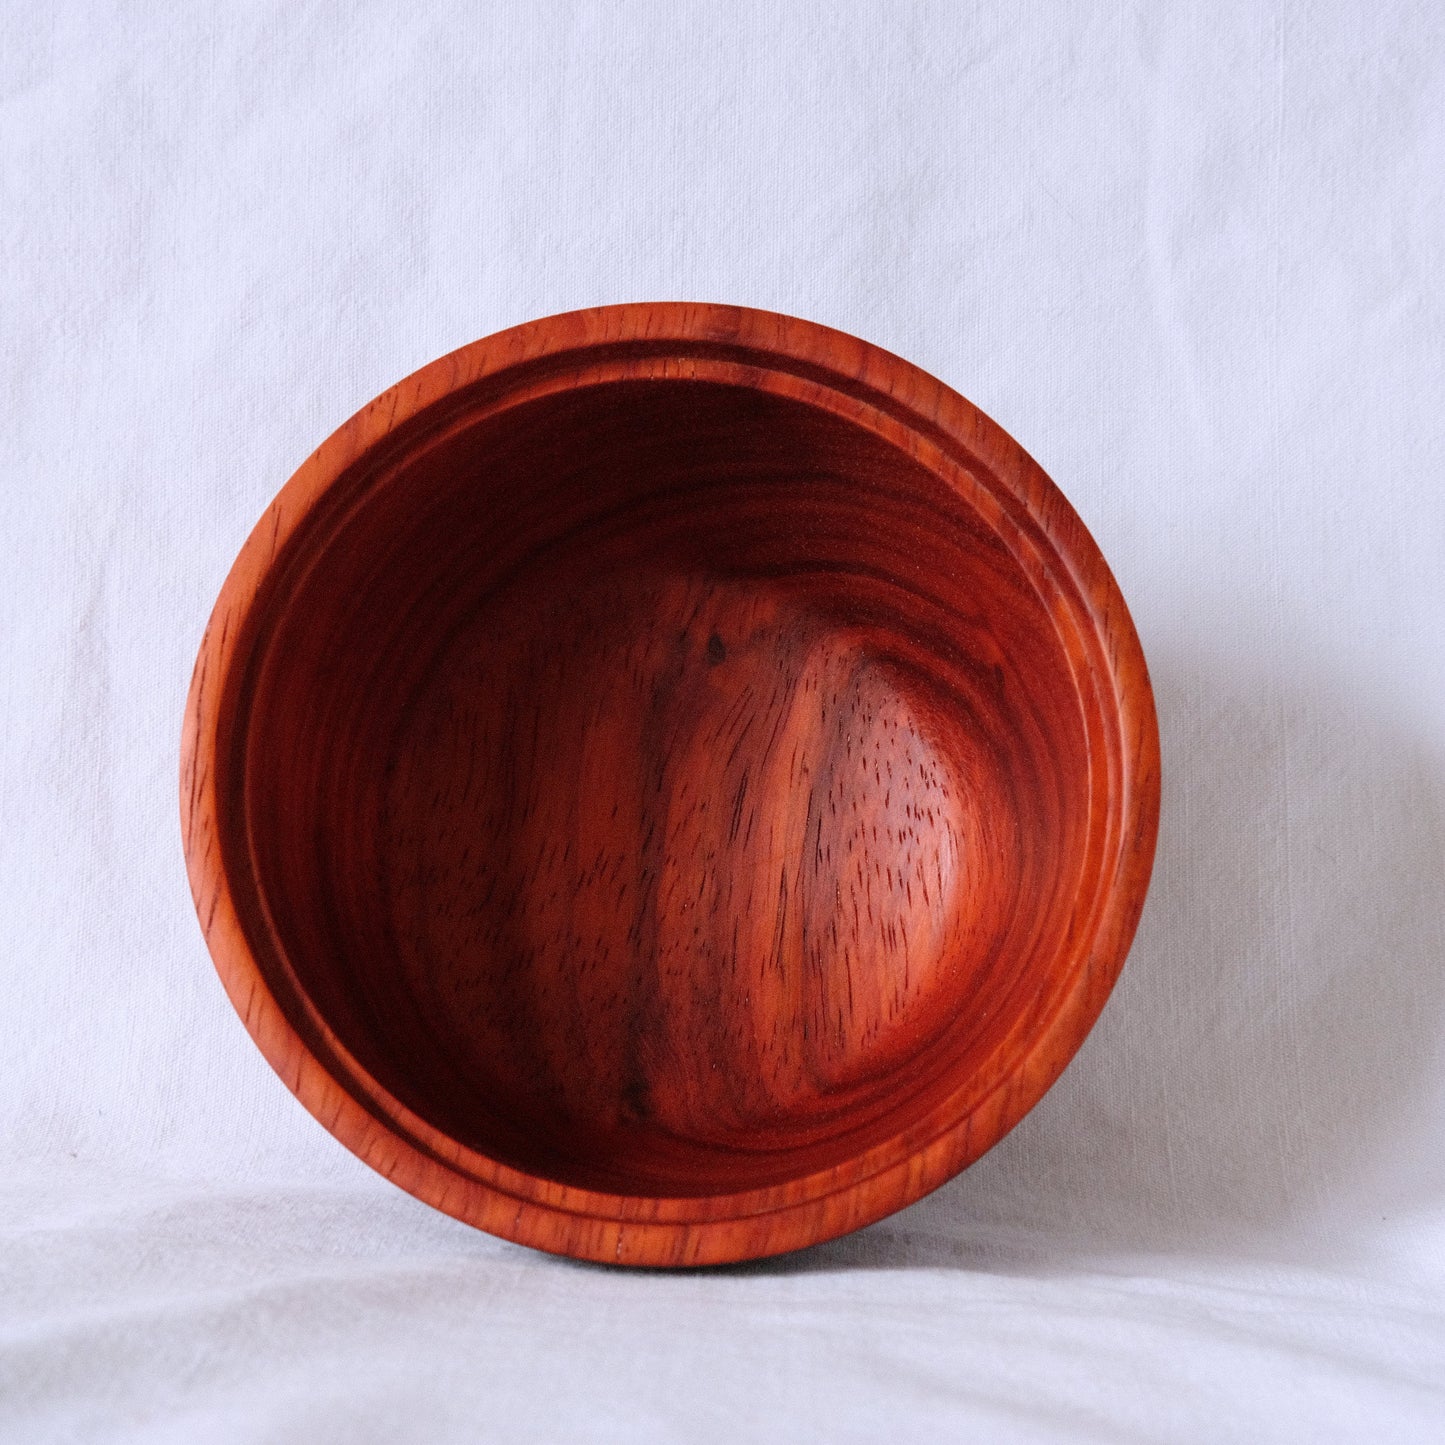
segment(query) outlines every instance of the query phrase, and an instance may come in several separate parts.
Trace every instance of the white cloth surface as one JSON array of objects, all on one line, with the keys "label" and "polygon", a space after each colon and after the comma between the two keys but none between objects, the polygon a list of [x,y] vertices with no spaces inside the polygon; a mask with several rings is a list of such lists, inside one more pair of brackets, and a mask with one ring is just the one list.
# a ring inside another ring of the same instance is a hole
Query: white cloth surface
[{"label": "white cloth surface", "polygon": [[[8,6],[0,30],[0,443],[5,551],[0,633],[0,1434],[19,1440],[539,1440],[1442,1441],[1445,1416],[1445,8],[1419,3],[969,4],[115,4]],[[221,994],[193,915],[180,858],[176,771],[184,690],[209,607],[246,532],[297,463],[356,407],[432,357],[511,323],[581,305],[644,299],[715,299],[778,309],[851,330],[920,363],[981,405],[1042,461],[1093,529],[1132,607],[1158,691],[1166,775],[1153,891],[1129,965],[1099,1024],[1058,1086],[997,1150],[928,1200],[846,1241],[760,1266],[662,1276],[577,1266],[487,1238],[398,1193],[334,1143],[274,1078]]]}]

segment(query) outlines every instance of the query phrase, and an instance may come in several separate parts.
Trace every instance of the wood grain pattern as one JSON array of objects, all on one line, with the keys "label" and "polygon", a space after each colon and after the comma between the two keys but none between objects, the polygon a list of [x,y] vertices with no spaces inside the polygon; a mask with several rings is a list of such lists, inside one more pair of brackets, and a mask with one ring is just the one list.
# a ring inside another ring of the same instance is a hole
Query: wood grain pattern
[{"label": "wood grain pattern", "polygon": [[303,1104],[350,1148],[415,1195],[486,1230],[545,1249],[612,1263],[675,1265],[737,1260],[794,1249],[876,1220],[937,1186],[996,1142],[1051,1085],[1098,1015],[1124,959],[1148,885],[1159,803],[1158,738],[1144,659],[1117,587],[1085,528],[1035,463],[970,404],[902,360],[840,333],[769,313],[715,306],[635,305],[555,316],[475,343],[406,379],[339,429],[287,484],[242,550],[207,627],[187,707],[180,786],[185,847],[196,905],[220,975],[254,1039]]}]

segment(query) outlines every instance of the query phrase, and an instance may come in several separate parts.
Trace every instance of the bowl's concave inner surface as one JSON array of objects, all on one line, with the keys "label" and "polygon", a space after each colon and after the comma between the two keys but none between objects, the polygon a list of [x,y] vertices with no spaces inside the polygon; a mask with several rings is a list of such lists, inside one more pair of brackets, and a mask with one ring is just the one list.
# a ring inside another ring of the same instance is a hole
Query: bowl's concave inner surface
[{"label": "bowl's concave inner surface", "polygon": [[[647,380],[580,388],[418,438],[391,471],[340,486],[349,505],[321,508],[277,570],[239,749],[238,789],[257,903],[307,999],[365,1069],[416,1114],[467,1147],[544,1179],[626,1195],[687,1196],[762,1188],[840,1165],[929,1115],[1061,997],[1057,966],[1085,866],[1089,762],[1076,685],[1048,608],[1010,550],[952,488],[902,452],[832,412],[749,389],[694,381]],[[276,997],[307,1028],[274,960]]]}]

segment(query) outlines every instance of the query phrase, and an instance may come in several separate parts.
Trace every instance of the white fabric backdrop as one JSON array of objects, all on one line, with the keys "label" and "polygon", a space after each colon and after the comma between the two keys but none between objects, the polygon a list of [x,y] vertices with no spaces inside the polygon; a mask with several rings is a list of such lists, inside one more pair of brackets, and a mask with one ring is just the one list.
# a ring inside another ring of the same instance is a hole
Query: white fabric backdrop
[{"label": "white fabric backdrop", "polygon": [[[996,1440],[1441,1440],[1445,1431],[1445,15],[1438,3],[847,5],[112,4],[8,6],[0,33],[0,443],[5,551],[0,619],[0,1428],[17,1439]],[[788,311],[853,331],[919,362],[978,402],[1038,456],[1094,530],[1131,604],[1157,683],[1167,773],[1156,881],[1132,958],[1102,1021],[1056,1090],[992,1155],[926,1202],[850,1240],[764,1266],[658,1277],[581,1267],[489,1240],[402,1196],[340,1149],[273,1078],[220,992],[194,920],[180,862],[175,779],[183,694],[208,607],[250,524],[311,447],[372,395],[441,352],[511,323],[584,304],[662,298],[725,300]]]}]

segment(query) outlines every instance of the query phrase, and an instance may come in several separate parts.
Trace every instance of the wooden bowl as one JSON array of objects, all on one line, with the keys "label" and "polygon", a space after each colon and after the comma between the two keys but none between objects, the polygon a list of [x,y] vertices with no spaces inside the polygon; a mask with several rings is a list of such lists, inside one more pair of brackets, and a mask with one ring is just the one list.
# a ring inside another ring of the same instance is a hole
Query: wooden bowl
[{"label": "wooden bowl", "polygon": [[1118,588],[1083,524],[1034,461],[971,404],[907,362],[844,334],[761,310],[678,304],[605,307],[525,324],[446,356],[384,393],[330,437],[285,486],[240,552],[203,639],[186,713],[180,793],[194,901],[223,983],[260,1049],[306,1107],[356,1154],[421,1199],[493,1233],[561,1254],[626,1264],[687,1265],[768,1256],[851,1231],[924,1195],[990,1148],[1046,1092],[1093,1024],[1119,971],[1140,913],[1154,851],[1159,797],[1158,734],[1144,659]]}]

